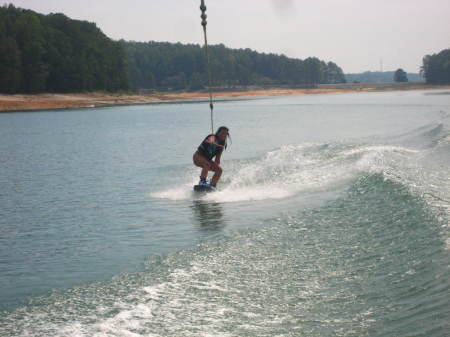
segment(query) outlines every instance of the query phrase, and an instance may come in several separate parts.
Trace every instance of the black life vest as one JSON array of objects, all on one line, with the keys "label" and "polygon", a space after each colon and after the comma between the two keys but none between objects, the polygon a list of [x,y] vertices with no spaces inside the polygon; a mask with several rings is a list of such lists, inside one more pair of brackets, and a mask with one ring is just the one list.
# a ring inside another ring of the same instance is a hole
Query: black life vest
[{"label": "black life vest", "polygon": [[199,153],[209,160],[211,160],[217,155],[223,151],[223,148],[211,143],[207,142],[207,139],[212,136],[214,136],[215,140],[215,144],[216,143],[220,145],[225,146],[225,140],[222,140],[218,138],[215,134],[209,134],[209,135],[205,137],[205,138],[198,148]]}]

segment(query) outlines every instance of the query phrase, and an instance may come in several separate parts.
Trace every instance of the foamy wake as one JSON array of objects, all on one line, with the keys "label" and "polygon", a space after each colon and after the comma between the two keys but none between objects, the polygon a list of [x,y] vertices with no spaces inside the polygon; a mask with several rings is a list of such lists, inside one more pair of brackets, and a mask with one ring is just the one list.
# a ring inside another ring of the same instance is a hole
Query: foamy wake
[{"label": "foamy wake", "polygon": [[[167,281],[148,286],[140,287],[123,299],[117,299],[111,307],[97,306],[91,314],[92,322],[72,322],[64,326],[55,326],[52,330],[57,331],[56,335],[70,337],[104,336],[119,337],[138,337],[145,336],[149,337],[176,336],[233,336],[221,330],[226,323],[225,314],[234,310],[216,300],[224,296],[238,296],[238,289],[228,289],[225,282],[213,272],[194,261],[190,267],[175,269],[171,272]],[[207,299],[215,301],[210,304]],[[203,322],[199,327],[198,322]]]},{"label": "foamy wake", "polygon": [[224,202],[257,201],[269,199],[283,199],[307,191],[337,188],[358,177],[363,172],[370,172],[382,170],[390,160],[398,160],[398,156],[403,156],[419,152],[419,151],[398,146],[376,145],[354,145],[302,144],[300,145],[288,145],[267,153],[262,158],[244,161],[234,161],[224,162],[225,170],[224,177],[219,187],[219,192],[200,196],[192,193],[192,187],[197,181],[191,178],[194,174],[180,185],[159,191],[150,193],[150,197],[178,201],[200,198],[207,200]]}]

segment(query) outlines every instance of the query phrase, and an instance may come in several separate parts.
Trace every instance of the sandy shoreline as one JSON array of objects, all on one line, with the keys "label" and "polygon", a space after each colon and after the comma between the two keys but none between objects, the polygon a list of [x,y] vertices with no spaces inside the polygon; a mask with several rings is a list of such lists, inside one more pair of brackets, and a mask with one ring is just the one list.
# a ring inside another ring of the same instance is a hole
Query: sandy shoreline
[{"label": "sandy shoreline", "polygon": [[[56,109],[79,108],[123,105],[153,103],[176,100],[208,99],[208,92],[167,92],[165,93],[139,94],[84,93],[64,94],[44,94],[26,95],[22,94],[12,95],[8,95],[0,94],[0,112],[23,111],[28,111],[48,109]],[[381,84],[371,83],[369,84],[350,84],[322,85],[316,89],[278,88],[260,88],[256,87],[246,88],[239,88],[235,90],[218,91],[213,93],[215,98],[225,98],[267,96],[298,95],[340,93],[389,91],[402,90],[450,89],[450,86],[431,86],[423,84],[418,84],[408,83],[404,84],[394,83],[387,83]]]}]

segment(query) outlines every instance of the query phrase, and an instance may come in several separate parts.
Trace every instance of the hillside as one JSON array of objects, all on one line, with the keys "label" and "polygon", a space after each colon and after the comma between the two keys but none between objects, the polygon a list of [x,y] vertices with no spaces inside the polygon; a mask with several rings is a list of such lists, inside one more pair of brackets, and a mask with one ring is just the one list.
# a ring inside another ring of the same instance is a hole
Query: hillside
[{"label": "hillside", "polygon": [[[341,83],[345,81],[344,75],[341,68],[332,62],[326,62],[314,57],[310,57],[304,60],[289,58],[283,55],[259,53],[249,49],[231,49],[221,45],[214,45],[209,47],[213,80],[213,85],[221,87],[257,85],[288,85],[309,88],[315,87],[321,83]],[[162,90],[179,89],[187,89],[196,90],[204,88],[207,82],[207,74],[205,66],[203,47],[196,45],[188,45],[158,42],[127,42],[122,40],[121,43],[127,53],[131,85],[135,88],[150,88]]]},{"label": "hillside", "polygon": [[[0,7],[0,93],[29,93],[52,92],[56,93],[101,91],[116,92],[132,89],[173,90],[197,90],[205,87],[207,75],[202,47],[198,45],[162,42],[138,42],[114,41],[107,37],[94,23],[70,19],[63,14],[42,15],[33,11],[7,5]],[[304,60],[289,58],[283,55],[259,53],[249,49],[231,49],[222,45],[210,46],[213,85],[220,87],[259,85],[287,85],[305,88],[313,88],[322,83],[340,83],[346,81],[341,68],[333,62],[326,62],[314,57],[310,57]]]},{"label": "hillside", "polygon": [[129,88],[125,54],[120,44],[108,38],[95,24],[84,21],[72,20],[62,14],[43,15],[29,10],[22,9],[9,5],[0,8],[0,92],[7,93],[66,92],[97,91],[95,90],[117,91]]}]

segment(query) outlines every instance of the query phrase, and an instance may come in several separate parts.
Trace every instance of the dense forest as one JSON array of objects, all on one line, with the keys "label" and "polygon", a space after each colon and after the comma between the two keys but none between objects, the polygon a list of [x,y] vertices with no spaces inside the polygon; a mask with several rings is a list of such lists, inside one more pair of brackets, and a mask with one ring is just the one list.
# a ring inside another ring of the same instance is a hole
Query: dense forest
[{"label": "dense forest", "polygon": [[[304,60],[294,59],[281,55],[259,53],[249,49],[233,49],[227,48],[223,45],[214,45],[209,48],[213,78],[213,86],[258,85],[287,85],[307,87],[314,87],[320,83],[338,83],[345,82],[344,74],[341,69],[333,62],[326,63],[316,58],[308,58]],[[129,73],[133,88],[184,89],[188,88],[194,90],[203,88],[207,82],[207,73],[205,67],[204,51],[200,46],[154,42],[121,42],[128,56]]]},{"label": "dense forest", "polygon": [[[70,19],[62,14],[54,14],[44,15],[28,10],[17,8],[12,5],[0,6],[0,92],[10,93],[65,92],[77,92],[101,90],[114,91],[133,89],[177,90],[184,89],[198,90],[204,88],[207,82],[207,75],[202,47],[198,45],[190,45],[156,42],[142,43],[110,40],[94,23]],[[346,82],[342,69],[332,62],[325,62],[313,57],[304,60],[289,58],[283,55],[258,53],[249,49],[229,49],[222,45],[210,46],[211,65],[213,76],[213,85],[223,87],[239,85],[286,85],[306,87],[314,87],[321,83],[335,83]]]},{"label": "dense forest", "polygon": [[114,91],[128,89],[129,83],[126,65],[126,57],[121,45],[105,36],[95,24],[82,21],[72,20],[62,14],[42,15],[29,10],[20,9],[11,5],[0,7],[0,92],[13,93],[62,92],[74,92],[99,90]]},{"label": "dense forest", "polygon": [[423,59],[423,65],[421,71],[425,78],[428,84],[450,84],[450,49],[446,49],[436,54],[430,55],[426,55]]}]

